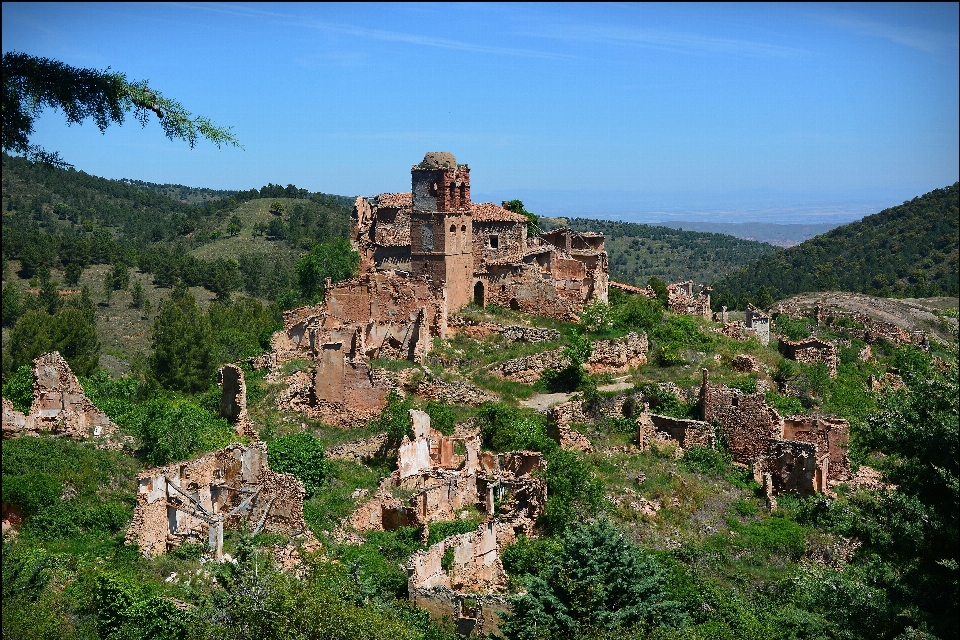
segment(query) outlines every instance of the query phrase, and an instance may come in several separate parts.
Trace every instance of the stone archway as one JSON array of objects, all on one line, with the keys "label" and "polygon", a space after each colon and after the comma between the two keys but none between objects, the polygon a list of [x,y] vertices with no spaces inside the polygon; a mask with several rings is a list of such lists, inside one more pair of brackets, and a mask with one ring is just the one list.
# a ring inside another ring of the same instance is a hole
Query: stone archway
[{"label": "stone archway", "polygon": [[478,281],[474,287],[474,303],[478,306],[482,308],[485,306],[485,295],[484,286],[482,281]]}]

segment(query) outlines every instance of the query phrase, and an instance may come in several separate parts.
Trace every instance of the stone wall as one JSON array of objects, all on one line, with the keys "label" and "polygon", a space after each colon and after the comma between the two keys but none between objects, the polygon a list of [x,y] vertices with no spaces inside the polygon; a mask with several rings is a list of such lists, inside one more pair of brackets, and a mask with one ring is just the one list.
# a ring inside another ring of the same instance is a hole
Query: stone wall
[{"label": "stone wall", "polygon": [[220,416],[233,425],[237,435],[254,439],[259,439],[259,435],[249,418],[247,414],[246,389],[243,370],[238,366],[231,364],[226,364],[218,370],[218,384],[222,390],[219,410]]},{"label": "stone wall", "polygon": [[711,318],[710,297],[711,291],[710,287],[702,287],[699,292],[695,292],[696,285],[692,280],[680,283],[674,283],[667,286],[668,296],[668,309],[675,314],[697,316]]},{"label": "stone wall", "polygon": [[836,345],[816,338],[810,338],[794,342],[780,336],[778,346],[778,350],[787,358],[801,363],[808,364],[824,363],[828,370],[830,377],[837,377],[838,349]]},{"label": "stone wall", "polygon": [[[593,352],[584,367],[591,373],[608,373],[623,372],[646,363],[647,359],[648,341],[645,333],[639,334],[632,332],[621,338],[613,340],[601,340],[592,343]],[[519,358],[508,360],[502,363],[494,372],[502,377],[520,382],[531,383],[539,379],[545,370],[564,367],[563,349],[559,348]]]},{"label": "stone wall", "polygon": [[816,446],[818,455],[827,454],[829,461],[829,471],[824,474],[824,478],[836,482],[841,482],[849,479],[851,471],[847,453],[849,437],[849,424],[846,420],[816,416],[792,416],[784,418],[782,436],[783,440],[805,442]]},{"label": "stone wall", "polygon": [[254,534],[262,530],[283,533],[288,535],[306,530],[302,512],[304,489],[300,480],[291,475],[275,473],[268,468],[266,444],[259,442],[246,447],[238,443],[189,461],[151,469],[139,474],[137,504],[126,538],[128,543],[137,543],[146,557],[159,555],[185,542],[207,541],[216,557],[222,552],[223,527],[234,529],[249,527]]},{"label": "stone wall", "polygon": [[130,438],[121,434],[116,425],[87,398],[78,380],[63,357],[55,351],[37,357],[32,361],[33,399],[28,415],[17,411],[9,400],[4,398],[2,404],[2,435],[4,439],[26,435],[37,435],[44,433],[81,440],[92,440],[101,448],[118,448],[132,445]]},{"label": "stone wall", "polygon": [[733,389],[721,384],[713,384],[709,382],[708,371],[704,369],[701,390],[701,405],[703,421],[710,424],[719,423],[719,434],[726,440],[726,444],[735,461],[749,465],[767,453],[769,438],[779,436],[782,431],[782,420],[776,410],[767,405],[763,393],[746,394],[737,389]]},{"label": "stone wall", "polygon": [[680,419],[662,415],[654,414],[644,411],[638,416],[637,421],[638,432],[637,441],[638,448],[642,451],[647,450],[653,440],[659,440],[668,439],[673,441],[684,450],[694,446],[713,448],[715,443],[714,429],[711,424],[701,421],[686,419]]}]

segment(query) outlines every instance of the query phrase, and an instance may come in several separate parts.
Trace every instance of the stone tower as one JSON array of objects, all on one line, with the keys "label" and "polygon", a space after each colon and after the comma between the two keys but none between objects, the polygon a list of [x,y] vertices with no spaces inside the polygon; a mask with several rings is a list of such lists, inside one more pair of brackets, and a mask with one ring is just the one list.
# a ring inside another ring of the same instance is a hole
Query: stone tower
[{"label": "stone tower", "polygon": [[411,269],[414,275],[426,275],[438,282],[446,282],[448,311],[460,310],[471,301],[473,273],[472,236],[472,206],[470,200],[470,179],[468,165],[458,165],[453,155],[448,152],[428,152],[421,163],[412,167],[411,258]]}]

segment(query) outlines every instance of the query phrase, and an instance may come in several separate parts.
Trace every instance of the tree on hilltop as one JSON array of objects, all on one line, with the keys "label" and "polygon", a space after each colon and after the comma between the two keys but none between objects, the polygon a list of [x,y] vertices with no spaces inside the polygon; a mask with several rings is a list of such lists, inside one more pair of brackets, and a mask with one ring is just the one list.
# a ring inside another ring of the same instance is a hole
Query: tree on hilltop
[{"label": "tree on hilltop", "polygon": [[207,138],[219,148],[224,144],[243,148],[229,127],[220,127],[204,116],[194,116],[175,100],[165,97],[148,86],[148,81],[129,81],[124,73],[73,67],[62,62],[17,52],[3,54],[2,143],[3,150],[24,154],[28,159],[63,168],[71,167],[55,152],[50,152],[29,143],[29,137],[34,131],[34,122],[46,106],[62,110],[69,124],[80,124],[91,116],[102,133],[112,123],[122,124],[126,113],[132,110],[136,119],[145,127],[151,113],[156,115],[167,138],[185,140],[192,149],[200,137]]}]

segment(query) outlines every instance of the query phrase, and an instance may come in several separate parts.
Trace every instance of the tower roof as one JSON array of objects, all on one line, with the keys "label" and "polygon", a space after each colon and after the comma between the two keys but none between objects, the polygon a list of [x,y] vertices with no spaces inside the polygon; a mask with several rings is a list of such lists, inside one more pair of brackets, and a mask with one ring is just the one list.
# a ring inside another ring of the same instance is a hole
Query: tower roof
[{"label": "tower roof", "polygon": [[447,168],[456,169],[458,165],[456,160],[453,154],[449,152],[435,152],[427,152],[424,157],[422,162],[418,166],[425,169]]}]

